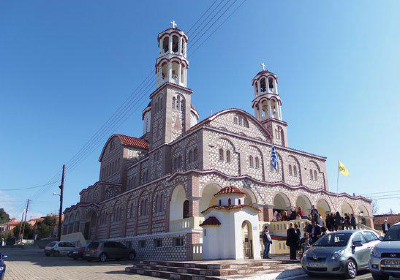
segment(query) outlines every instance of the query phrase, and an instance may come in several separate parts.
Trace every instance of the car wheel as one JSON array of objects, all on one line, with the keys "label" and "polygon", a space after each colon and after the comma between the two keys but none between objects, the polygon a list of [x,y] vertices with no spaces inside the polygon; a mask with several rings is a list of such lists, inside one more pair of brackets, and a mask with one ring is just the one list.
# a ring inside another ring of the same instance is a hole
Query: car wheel
[{"label": "car wheel", "polygon": [[372,276],[374,280],[387,280],[389,279],[389,275],[385,275],[377,274],[372,273]]},{"label": "car wheel", "polygon": [[346,279],[354,279],[357,275],[357,267],[356,263],[353,260],[349,259],[351,260],[347,260],[345,267],[345,275]]},{"label": "car wheel", "polygon": [[45,256],[50,256],[51,254],[47,252],[46,251]]},{"label": "car wheel", "polygon": [[135,253],[134,252],[130,252],[128,256],[129,261],[130,260],[134,260],[135,258]]},{"label": "car wheel", "polygon": [[101,262],[106,262],[107,258],[107,255],[104,253],[102,253],[99,258]]},{"label": "car wheel", "polygon": [[58,251],[54,251],[53,254],[54,257],[58,257],[60,254],[60,252]]}]

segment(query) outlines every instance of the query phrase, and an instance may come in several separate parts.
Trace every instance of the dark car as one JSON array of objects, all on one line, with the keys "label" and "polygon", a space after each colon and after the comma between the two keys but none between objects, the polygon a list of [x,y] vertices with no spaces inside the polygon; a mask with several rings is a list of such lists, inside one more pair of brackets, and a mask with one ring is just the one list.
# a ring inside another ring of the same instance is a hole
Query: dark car
[{"label": "dark car", "polygon": [[68,253],[68,257],[73,258],[75,260],[80,259],[78,258],[84,259],[84,254],[86,247],[79,247],[81,248],[77,248],[73,250],[70,250]]},{"label": "dark car", "polygon": [[112,241],[107,241],[103,242],[92,242],[88,244],[85,250],[84,257],[87,261],[96,260],[100,260],[102,263],[109,259],[117,259],[115,260],[123,259],[127,259],[132,260],[136,257],[136,253],[134,250],[127,247],[121,243]]},{"label": "dark car", "polygon": [[0,252],[0,280],[3,280],[4,278],[4,277],[6,270],[6,265],[4,261],[4,260],[8,258],[8,256],[6,255],[2,255]]}]

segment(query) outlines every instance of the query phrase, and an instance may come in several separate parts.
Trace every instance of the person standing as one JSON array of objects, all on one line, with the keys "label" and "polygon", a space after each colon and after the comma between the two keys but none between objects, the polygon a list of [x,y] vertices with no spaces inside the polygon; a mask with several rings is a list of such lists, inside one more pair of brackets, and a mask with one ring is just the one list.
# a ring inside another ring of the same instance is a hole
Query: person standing
[{"label": "person standing", "polygon": [[264,251],[263,258],[266,259],[272,259],[269,256],[270,246],[272,243],[272,239],[269,232],[269,227],[267,226],[266,225],[262,234],[262,238],[264,246]]},{"label": "person standing", "polygon": [[321,233],[321,228],[314,220],[312,223],[312,229],[311,233],[312,243],[315,243],[318,239]]},{"label": "person standing", "polygon": [[341,225],[341,217],[339,212],[336,212],[335,219],[335,231],[339,230]]},{"label": "person standing", "polygon": [[355,230],[357,226],[356,221],[354,214],[351,214],[351,217],[350,222],[353,229]]},{"label": "person standing", "polygon": [[298,239],[296,231],[293,226],[293,223],[290,223],[289,228],[287,231],[287,239],[286,244],[290,249],[290,260],[296,260],[296,256],[297,242]]},{"label": "person standing", "polygon": [[390,228],[391,226],[388,222],[388,221],[387,217],[384,221],[384,223],[382,225],[382,230],[384,234],[386,234]]}]

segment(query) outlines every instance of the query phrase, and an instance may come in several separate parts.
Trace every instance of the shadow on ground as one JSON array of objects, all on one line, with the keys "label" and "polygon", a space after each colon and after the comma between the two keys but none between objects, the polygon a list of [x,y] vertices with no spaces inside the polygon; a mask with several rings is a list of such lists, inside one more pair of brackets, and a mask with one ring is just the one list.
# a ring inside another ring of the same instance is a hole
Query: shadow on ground
[{"label": "shadow on ground", "polygon": [[98,261],[89,262],[85,260],[74,260],[66,256],[53,257],[53,256],[48,257],[44,255],[44,251],[36,249],[32,250],[33,249],[9,248],[4,249],[0,248],[0,253],[8,255],[6,262],[30,262],[37,265],[44,267],[61,266],[75,266],[73,267],[81,266],[100,266],[104,265],[111,266],[119,266],[124,267],[132,265],[136,261],[120,260],[119,261],[113,260],[107,261],[106,263],[102,263]]}]

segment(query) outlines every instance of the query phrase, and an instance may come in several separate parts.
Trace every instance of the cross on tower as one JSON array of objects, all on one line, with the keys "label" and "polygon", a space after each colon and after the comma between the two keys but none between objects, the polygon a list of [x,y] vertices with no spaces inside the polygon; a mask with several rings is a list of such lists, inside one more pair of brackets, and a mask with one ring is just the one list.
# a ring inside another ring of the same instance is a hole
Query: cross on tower
[{"label": "cross on tower", "polygon": [[261,65],[263,70],[265,70],[266,65],[265,65],[264,61]]},{"label": "cross on tower", "polygon": [[170,23],[172,24],[172,28],[176,28],[177,24],[174,20],[171,22]]}]

